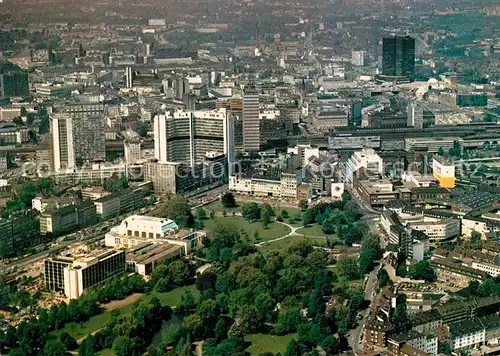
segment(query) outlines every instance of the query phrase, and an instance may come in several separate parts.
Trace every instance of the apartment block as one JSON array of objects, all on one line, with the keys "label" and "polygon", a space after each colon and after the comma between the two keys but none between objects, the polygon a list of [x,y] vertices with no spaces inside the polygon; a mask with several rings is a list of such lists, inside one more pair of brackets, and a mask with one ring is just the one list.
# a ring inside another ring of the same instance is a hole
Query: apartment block
[{"label": "apartment block", "polygon": [[79,228],[83,228],[91,225],[97,222],[98,218],[96,212],[96,207],[92,201],[88,200],[77,204],[73,204],[58,208],[52,208],[46,209],[40,218],[40,234],[45,235],[50,233],[54,236],[58,236],[75,231]]},{"label": "apartment block", "polygon": [[281,174],[270,176],[255,175],[251,177],[245,177],[238,175],[233,175],[229,177],[229,190],[241,194],[259,197],[272,197],[288,199],[297,199],[298,195],[298,188],[301,184],[301,176],[297,173],[281,173]]},{"label": "apartment block", "polygon": [[440,258],[433,258],[430,262],[436,273],[438,281],[446,283],[450,283],[462,288],[467,287],[470,281],[475,280],[481,282],[485,280],[488,275],[487,273],[470,267],[458,261]]}]

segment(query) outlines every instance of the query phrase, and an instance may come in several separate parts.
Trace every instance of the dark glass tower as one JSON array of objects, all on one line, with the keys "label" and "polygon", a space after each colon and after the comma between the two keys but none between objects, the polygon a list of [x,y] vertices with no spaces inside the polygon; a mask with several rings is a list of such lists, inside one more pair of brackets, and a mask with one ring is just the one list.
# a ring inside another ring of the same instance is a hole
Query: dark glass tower
[{"label": "dark glass tower", "polygon": [[413,82],[415,75],[415,39],[409,36],[393,36],[383,38],[383,49],[382,72],[382,76],[393,77],[404,77]]}]

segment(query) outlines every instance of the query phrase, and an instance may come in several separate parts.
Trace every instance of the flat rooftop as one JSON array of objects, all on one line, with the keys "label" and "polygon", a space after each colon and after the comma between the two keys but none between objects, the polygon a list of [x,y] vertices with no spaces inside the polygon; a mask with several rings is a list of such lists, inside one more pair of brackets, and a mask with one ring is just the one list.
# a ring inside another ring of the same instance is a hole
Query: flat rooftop
[{"label": "flat rooftop", "polygon": [[130,249],[128,253],[126,258],[127,262],[133,262],[138,264],[142,264],[146,265],[156,261],[164,258],[173,253],[177,251],[181,252],[183,250],[183,246],[165,243],[161,244],[142,244],[137,247]]}]

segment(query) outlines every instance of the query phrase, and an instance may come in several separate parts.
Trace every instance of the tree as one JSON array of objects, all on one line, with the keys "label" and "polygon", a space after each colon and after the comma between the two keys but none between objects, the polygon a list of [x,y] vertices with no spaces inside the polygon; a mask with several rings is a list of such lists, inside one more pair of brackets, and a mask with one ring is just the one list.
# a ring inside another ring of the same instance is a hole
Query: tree
[{"label": "tree", "polygon": [[393,314],[393,321],[394,327],[396,332],[406,332],[411,326],[411,324],[407,314],[407,303],[405,294],[398,294],[396,297],[396,307]]},{"label": "tree", "polygon": [[244,333],[255,333],[262,325],[262,318],[260,317],[259,310],[253,305],[244,305],[240,307],[240,308],[237,314],[238,321],[243,330]]},{"label": "tree", "polygon": [[334,355],[338,354],[340,343],[339,339],[335,337],[332,335],[327,335],[322,341],[320,345],[322,349],[326,352],[327,355]]},{"label": "tree", "polygon": [[216,316],[217,314],[217,310],[216,301],[212,299],[208,299],[210,300],[205,300],[200,303],[197,308],[197,315],[201,317],[200,318],[204,320],[212,318]]},{"label": "tree", "polygon": [[373,270],[375,261],[378,259],[378,254],[376,250],[372,248],[368,248],[363,251],[360,255],[359,262],[359,272],[363,275]]},{"label": "tree", "polygon": [[231,208],[236,207],[236,203],[234,195],[230,192],[227,192],[221,196],[221,201],[222,205],[226,208]]},{"label": "tree", "polygon": [[22,118],[18,116],[12,119],[12,122],[18,126],[23,126],[24,124],[24,122]]},{"label": "tree", "polygon": [[210,269],[208,269],[202,273],[197,275],[196,282],[195,281],[196,288],[200,291],[205,291],[211,289],[215,289],[216,279],[217,281],[217,275],[215,271]]},{"label": "tree", "polygon": [[52,339],[54,340],[49,340],[45,345],[43,349],[43,355],[46,356],[65,356],[68,354],[66,350],[66,349],[61,341],[57,339]]},{"label": "tree", "polygon": [[219,318],[215,327],[215,337],[219,340],[225,339],[227,336],[228,330],[229,330],[228,326],[223,317],[219,317]]},{"label": "tree", "polygon": [[192,264],[185,260],[176,260],[168,264],[166,273],[170,278],[170,282],[178,286],[181,286],[189,284],[192,282],[195,275],[195,270]]},{"label": "tree", "polygon": [[112,347],[115,352],[116,356],[126,356],[139,355],[140,353],[137,347],[135,338],[132,339],[127,336],[118,336],[120,337],[116,338],[114,342]]},{"label": "tree", "polygon": [[189,290],[186,290],[181,296],[179,307],[182,310],[190,310],[194,308],[196,303],[195,302],[194,296],[192,294]]},{"label": "tree", "polygon": [[53,188],[55,183],[53,179],[51,178],[41,178],[39,184],[39,188],[42,193],[46,195],[51,195],[53,192]]},{"label": "tree", "polygon": [[170,346],[175,345],[178,343],[182,336],[182,332],[181,325],[178,323],[172,323],[168,325],[168,327],[162,330],[162,343],[163,343]]},{"label": "tree", "polygon": [[309,208],[304,212],[303,217],[304,226],[306,226],[314,223],[316,218],[316,210],[311,208]]},{"label": "tree", "polygon": [[258,221],[261,217],[261,208],[258,203],[252,202],[250,203],[244,204],[242,208],[242,214],[245,219],[249,221]]},{"label": "tree", "polygon": [[95,356],[96,354],[93,349],[93,336],[90,334],[81,342],[78,348],[78,355],[81,356]]},{"label": "tree", "polygon": [[473,295],[478,295],[478,292],[480,285],[479,281],[475,280],[470,280],[472,281],[469,281],[467,289],[469,291],[470,295],[475,296]]},{"label": "tree", "polygon": [[444,147],[439,147],[438,151],[438,155],[443,156],[444,156],[445,152],[443,148]]},{"label": "tree", "polygon": [[338,271],[340,275],[344,277],[347,280],[353,280],[359,278],[360,274],[359,272],[357,260],[353,257],[346,255],[341,255],[337,262]]},{"label": "tree", "polygon": [[271,214],[269,210],[266,206],[263,206],[260,213],[260,219],[265,229],[268,225],[271,221]]},{"label": "tree", "polygon": [[482,236],[480,232],[474,231],[471,234],[471,241],[475,243],[479,242],[480,241]]},{"label": "tree", "polygon": [[377,276],[378,278],[378,287],[381,288],[382,288],[388,285],[392,284],[392,282],[387,272],[384,268],[380,268],[380,269]]},{"label": "tree", "polygon": [[203,207],[199,207],[196,209],[196,213],[198,220],[205,220],[207,218],[207,214],[206,211]]},{"label": "tree", "polygon": [[129,187],[128,179],[125,175],[121,175],[119,178],[117,174],[113,174],[113,176],[105,181],[104,184],[104,188],[107,190],[114,192],[119,191],[125,189]]},{"label": "tree", "polygon": [[71,351],[77,349],[78,345],[76,339],[72,337],[69,333],[65,332],[63,332],[59,337],[59,339],[66,349]]},{"label": "tree", "polygon": [[428,282],[433,282],[436,280],[436,276],[435,272],[428,261],[427,260],[423,260],[412,266],[408,274],[412,279],[422,279]]},{"label": "tree", "polygon": [[299,307],[292,307],[281,311],[278,318],[278,322],[273,330],[274,334],[282,335],[296,331],[298,325],[306,321]]},{"label": "tree", "polygon": [[355,202],[351,200],[350,200],[345,203],[343,210],[347,219],[351,222],[352,222],[356,221],[360,219],[362,215],[359,210],[359,205]]},{"label": "tree", "polygon": [[307,208],[308,210],[308,201],[305,199],[303,199],[299,201],[299,206],[301,210],[302,211],[306,211]]},{"label": "tree", "polygon": [[182,327],[189,333],[195,337],[199,335],[203,328],[203,324],[202,320],[199,315],[192,314],[187,316],[186,316],[183,321]]},{"label": "tree", "polygon": [[188,200],[186,198],[179,196],[174,196],[167,200],[163,205],[160,211],[160,216],[166,218],[171,219],[175,221],[179,227],[183,228],[192,227],[194,223],[194,218],[191,212]]},{"label": "tree", "polygon": [[298,342],[294,339],[292,339],[288,344],[283,356],[301,356],[305,354],[306,352],[305,348]]},{"label": "tree", "polygon": [[337,228],[337,224],[335,222],[333,218],[328,218],[323,222],[322,229],[323,233],[330,235],[335,233]]}]

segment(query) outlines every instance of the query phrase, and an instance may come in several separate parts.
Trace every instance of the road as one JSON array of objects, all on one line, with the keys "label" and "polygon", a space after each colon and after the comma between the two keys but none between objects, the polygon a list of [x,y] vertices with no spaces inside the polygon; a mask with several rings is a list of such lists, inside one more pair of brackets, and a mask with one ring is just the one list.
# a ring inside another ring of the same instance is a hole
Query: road
[{"label": "road", "polygon": [[377,285],[377,276],[380,266],[377,266],[369,275],[368,280],[365,287],[364,296],[365,300],[370,301],[370,306],[366,309],[360,312],[363,317],[360,321],[356,329],[350,331],[348,338],[348,342],[351,348],[356,355],[362,354],[363,350],[361,345],[360,340],[367,317],[369,314],[371,306],[371,302],[373,299]]},{"label": "road", "polygon": [[[68,248],[79,245],[83,242],[90,243],[98,241],[104,238],[105,233],[112,227],[120,223],[122,219],[135,214],[147,214],[158,207],[153,205],[149,207],[140,209],[129,213],[124,214],[110,221],[104,221],[98,225],[92,226],[71,234],[59,237],[54,241],[58,244],[46,250],[21,258],[2,267],[3,270],[7,270],[15,268],[19,271],[24,269],[27,267],[43,260],[51,254],[62,250]],[[76,238],[69,241],[64,241],[69,237],[74,237]]]},{"label": "road", "polygon": [[[81,231],[59,237],[54,241],[58,244],[44,251],[39,252],[32,255],[21,258],[6,265],[1,266],[2,270],[5,271],[12,269],[22,270],[43,260],[51,254],[73,246],[79,245],[83,242],[90,243],[98,241],[104,238],[105,233],[112,227],[120,223],[124,219],[129,216],[136,214],[146,215],[151,213],[159,207],[155,205],[148,207],[139,209],[122,215],[111,220],[101,222],[100,224],[83,229]],[[197,196],[215,196],[227,190],[227,185],[228,184],[216,187],[200,193]],[[67,237],[76,237],[68,242]]]}]

